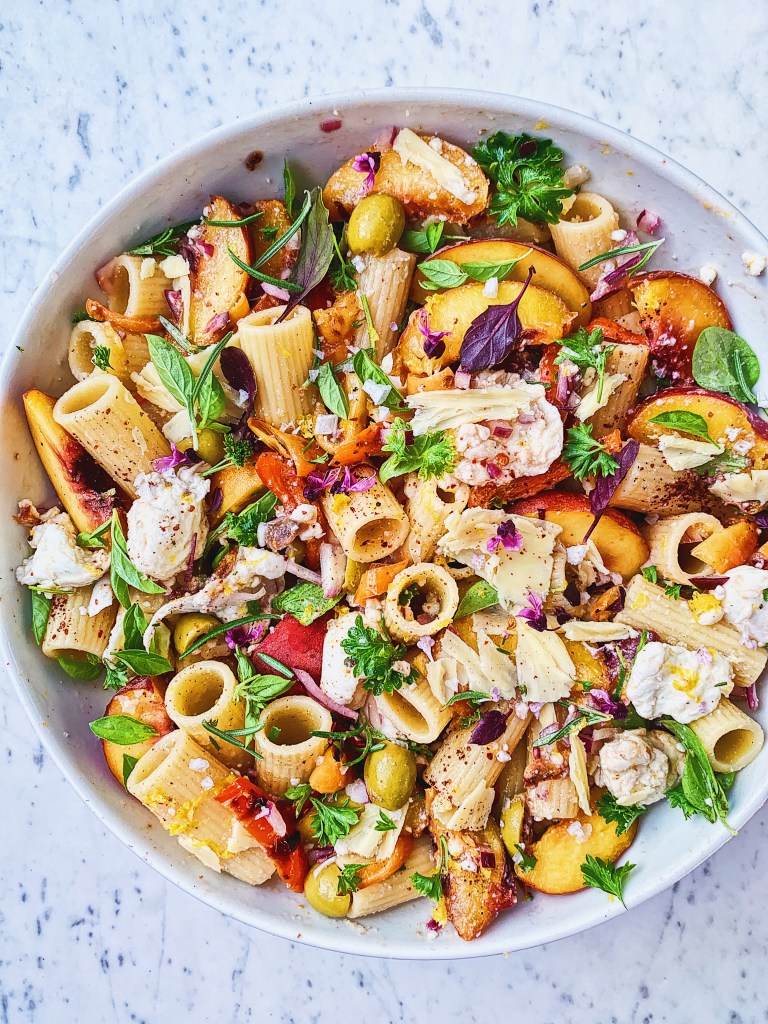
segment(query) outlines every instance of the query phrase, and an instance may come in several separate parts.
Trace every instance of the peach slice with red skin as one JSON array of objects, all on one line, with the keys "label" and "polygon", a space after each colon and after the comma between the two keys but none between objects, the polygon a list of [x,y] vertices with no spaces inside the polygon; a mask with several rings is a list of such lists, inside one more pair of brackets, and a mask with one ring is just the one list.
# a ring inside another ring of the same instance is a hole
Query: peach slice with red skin
[{"label": "peach slice with red skin", "polygon": [[661,414],[679,411],[694,413],[702,417],[707,425],[707,431],[713,442],[731,450],[735,442],[750,440],[754,443],[745,454],[752,462],[752,469],[768,469],[768,421],[764,420],[747,407],[729,396],[697,387],[667,388],[647,399],[637,407],[627,427],[629,436],[643,443],[657,448],[660,435],[675,433],[672,428],[652,421]]},{"label": "peach slice with red skin", "polygon": [[712,289],[699,280],[684,274],[667,271],[657,271],[631,278],[628,285],[643,327],[649,338],[652,366],[656,374],[680,385],[693,384],[692,367],[693,350],[702,330],[713,325],[731,330],[732,323],[725,305]]},{"label": "peach slice with red skin", "polygon": [[[562,261],[551,253],[538,247],[506,239],[487,239],[448,246],[434,253],[419,266],[423,266],[433,260],[447,260],[454,263],[498,262],[520,260],[504,280],[524,282],[531,266],[536,270],[531,283],[555,293],[575,316],[572,329],[586,325],[591,314],[591,306],[588,290],[575,273]],[[411,292],[411,299],[419,304],[423,304],[430,293],[421,287],[424,277],[417,269]]]},{"label": "peach slice with red skin", "polygon": [[156,734],[139,743],[128,745],[121,745],[108,740],[102,740],[103,751],[109,769],[120,784],[124,785],[124,754],[138,759],[152,747],[162,736],[176,728],[167,714],[164,699],[164,687],[147,677],[139,677],[115,693],[105,710],[105,716],[128,715],[154,728]]},{"label": "peach slice with red skin", "polygon": [[[636,574],[648,558],[649,548],[639,529],[626,515],[615,509],[607,509],[591,535],[607,569],[621,575],[625,580]],[[512,513],[532,518],[542,518],[562,527],[560,541],[567,546],[580,545],[595,518],[586,495],[555,491],[543,493],[516,503],[509,509]]]}]

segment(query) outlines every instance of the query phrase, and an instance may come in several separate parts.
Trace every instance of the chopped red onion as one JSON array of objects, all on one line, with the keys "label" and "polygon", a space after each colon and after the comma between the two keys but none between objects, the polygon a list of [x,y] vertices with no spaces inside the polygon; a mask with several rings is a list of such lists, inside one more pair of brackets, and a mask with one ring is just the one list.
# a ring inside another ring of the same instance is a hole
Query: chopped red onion
[{"label": "chopped red onion", "polygon": [[757,698],[756,684],[752,682],[746,689],[746,697],[749,710],[754,711],[758,710],[759,703],[758,696]]},{"label": "chopped red onion", "polygon": [[346,556],[340,545],[332,543],[322,543],[319,556],[321,583],[324,597],[328,599],[336,597],[342,591],[346,567]]},{"label": "chopped red onion", "polygon": [[394,141],[399,131],[396,125],[381,131],[375,140],[373,145],[373,149],[381,153],[392,149]]},{"label": "chopped red onion", "polygon": [[729,577],[712,575],[713,576],[692,576],[689,578],[692,585],[698,589],[705,591],[712,590],[719,586],[725,585],[729,581]]},{"label": "chopped red onion", "polygon": [[320,574],[298,563],[291,559],[286,559],[286,571],[291,573],[298,578],[306,580],[320,585],[322,581]]},{"label": "chopped red onion", "polygon": [[270,800],[267,807],[266,819],[273,829],[278,838],[283,838],[287,833],[287,826],[285,820],[274,802]]},{"label": "chopped red onion", "polygon": [[486,464],[484,468],[488,474],[489,478],[494,479],[498,479],[502,474],[502,470],[498,466],[491,462]]},{"label": "chopped red onion", "polygon": [[506,439],[512,435],[513,431],[511,427],[502,424],[498,424],[493,427],[492,432],[494,436]]},{"label": "chopped red onion", "polygon": [[358,712],[335,702],[324,692],[307,672],[302,669],[296,668],[293,671],[295,676],[310,696],[327,709],[343,717],[355,720],[358,718]]},{"label": "chopped red onion", "polygon": [[473,730],[469,738],[469,745],[487,745],[499,738],[505,732],[507,720],[511,712],[503,713],[495,709],[484,714]]},{"label": "chopped red onion", "polygon": [[335,851],[331,845],[307,850],[306,854],[309,865],[314,866],[325,861],[334,856]]},{"label": "chopped red onion", "polygon": [[356,779],[348,784],[345,788],[345,792],[349,799],[358,804],[366,804],[370,802],[370,798],[365,783],[362,779]]},{"label": "chopped red onion", "polygon": [[175,321],[180,323],[183,313],[183,303],[181,291],[169,289],[164,291],[164,295],[168,306]]},{"label": "chopped red onion", "polygon": [[495,855],[490,848],[482,848],[479,850],[480,856],[480,865],[484,868],[495,868],[496,864],[496,860]]},{"label": "chopped red onion", "polygon": [[459,369],[455,372],[454,379],[454,384],[457,389],[466,390],[470,388],[471,384],[471,375],[467,372]]},{"label": "chopped red onion", "polygon": [[283,289],[268,282],[261,282],[261,287],[265,293],[279,300],[287,302],[290,298],[290,294],[287,289]]},{"label": "chopped red onion", "polygon": [[205,328],[204,333],[211,334],[224,329],[228,326],[230,317],[229,312],[225,310],[213,316],[209,321]]},{"label": "chopped red onion", "polygon": [[660,216],[644,208],[638,216],[637,221],[637,228],[646,233],[652,235],[657,231],[661,223]]}]

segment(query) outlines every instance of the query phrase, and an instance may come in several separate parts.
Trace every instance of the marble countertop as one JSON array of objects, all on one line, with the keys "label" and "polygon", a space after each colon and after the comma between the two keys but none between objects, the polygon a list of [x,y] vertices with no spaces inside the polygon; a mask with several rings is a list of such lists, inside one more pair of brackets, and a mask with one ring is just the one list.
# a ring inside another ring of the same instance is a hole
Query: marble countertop
[{"label": "marble countertop", "polygon": [[[643,5],[595,5],[586,0],[459,4],[435,0],[325,1],[183,4],[146,0],[97,5],[85,0],[6,0],[0,13],[0,120],[3,142],[0,236],[0,310],[6,338],[47,267],[87,217],[135,174],[178,145],[239,115],[302,96],[365,86],[444,85],[494,89],[567,106],[626,130],[666,151],[712,183],[768,231],[766,101],[768,7],[732,8],[711,0],[647,0]],[[672,890],[585,935],[505,958],[413,964],[330,954],[269,937],[236,924],[180,892],[137,860],[98,824],[45,755],[6,678],[0,678],[0,769],[6,826],[0,863],[0,1022],[155,1022],[159,1020],[321,1022],[345,1017],[389,1022],[434,1019],[479,1022],[497,1017],[503,1005],[539,1021],[744,1024],[767,1019],[762,964],[768,952],[767,810],[756,816],[740,837]]]}]

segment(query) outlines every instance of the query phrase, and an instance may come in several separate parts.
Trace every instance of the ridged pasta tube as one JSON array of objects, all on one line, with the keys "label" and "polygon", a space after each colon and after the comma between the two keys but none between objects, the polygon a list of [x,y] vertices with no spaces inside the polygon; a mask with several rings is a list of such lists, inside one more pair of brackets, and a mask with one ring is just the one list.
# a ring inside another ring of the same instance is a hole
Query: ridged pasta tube
[{"label": "ridged pasta tube", "polygon": [[139,760],[131,772],[127,784],[128,791],[153,813],[167,831],[178,838],[181,845],[213,870],[226,872],[252,885],[262,884],[275,872],[274,864],[257,842],[248,834],[231,811],[215,799],[235,778],[228,768],[183,730],[176,730],[162,737]]},{"label": "ridged pasta tube", "polygon": [[[618,215],[608,200],[596,193],[582,192],[576,196],[559,221],[550,228],[557,255],[574,270],[590,259],[615,247],[611,234],[619,228]],[[594,286],[601,275],[603,265],[599,264],[579,274],[589,286]]]},{"label": "ridged pasta tube", "polygon": [[[397,338],[397,327],[400,323],[406,308],[411,283],[416,263],[416,255],[395,248],[383,256],[362,256],[365,266],[357,275],[357,288],[359,293],[366,296],[371,314],[371,319],[378,338],[375,348],[375,357],[377,364],[392,350]],[[367,326],[362,325],[357,333],[356,344],[362,347],[368,345]]]},{"label": "ridged pasta tube", "polygon": [[265,708],[259,719],[263,729],[255,735],[255,748],[262,758],[256,762],[256,773],[260,784],[273,796],[283,796],[287,788],[293,784],[306,783],[328,745],[327,739],[311,735],[315,731],[331,731],[333,727],[331,712],[309,696],[293,695],[276,699]]},{"label": "ridged pasta tube", "polygon": [[399,735],[418,743],[430,743],[437,739],[452,718],[451,708],[446,708],[436,699],[426,678],[422,675],[416,682],[390,694],[384,693],[374,698],[377,707],[381,714],[394,725]]},{"label": "ridged pasta tube", "polygon": [[[384,608],[385,623],[391,635],[408,643],[413,643],[421,637],[433,635],[451,624],[459,603],[458,585],[445,569],[435,564],[423,562],[400,571],[388,586]],[[409,602],[401,605],[400,599],[404,591],[410,588],[416,590]],[[420,623],[415,615],[420,608],[431,617],[428,622]]]},{"label": "ridged pasta tube", "polygon": [[147,317],[170,312],[165,292],[173,287],[172,281],[161,272],[153,259],[152,275],[148,276],[141,276],[145,259],[141,257],[124,254],[115,258],[100,271],[99,278],[102,286],[108,297],[110,309],[129,317]]},{"label": "ridged pasta tube", "polygon": [[[576,786],[569,776],[542,779],[526,787],[526,799],[529,811],[535,820],[546,820],[575,818],[579,810],[579,800]],[[528,770],[542,763],[542,757],[550,759],[557,755],[563,762],[566,755],[550,752],[551,748],[547,747],[541,748],[542,756],[537,758],[536,753],[539,749],[533,746],[545,726],[556,724],[558,720],[553,706],[550,702],[542,707],[539,719],[532,720],[527,735],[527,756]],[[569,771],[569,766],[563,763],[563,771]]]},{"label": "ridged pasta tube", "polygon": [[320,500],[322,507],[329,524],[348,558],[361,563],[373,562],[393,553],[405,542],[409,528],[408,519],[403,508],[387,486],[377,481],[374,486],[365,491],[335,496],[325,491]]},{"label": "ridged pasta tube", "polygon": [[650,583],[640,576],[636,576],[630,582],[626,591],[624,608],[616,617],[614,621],[624,623],[638,630],[648,629],[656,632],[664,642],[681,645],[691,650],[710,648],[723,655],[733,666],[735,684],[748,687],[758,679],[765,667],[768,655],[764,649],[750,649],[741,644],[739,630],[722,622],[707,626],[699,625],[685,601],[667,597],[661,588]]},{"label": "ridged pasta tube", "polygon": [[110,324],[86,320],[78,323],[74,326],[71,333],[68,353],[69,367],[76,380],[82,381],[98,370],[93,361],[94,353],[97,347],[108,350],[108,367],[106,372],[115,373],[124,383],[130,378],[122,340],[117,332]]},{"label": "ridged pasta tube", "polygon": [[135,481],[138,474],[151,472],[153,460],[170,454],[170,447],[160,431],[120,381],[112,375],[100,373],[76,384],[60,397],[53,409],[53,419],[78,440],[106,472],[132,496],[136,498]]},{"label": "ridged pasta tube", "polygon": [[51,658],[92,654],[101,659],[107,647],[110,634],[116,618],[116,607],[115,603],[91,617],[86,614],[94,587],[83,587],[65,595],[53,595],[48,621],[41,645],[42,653]]},{"label": "ridged pasta tube", "polygon": [[414,563],[421,562],[431,558],[438,540],[443,533],[445,521],[451,512],[461,512],[466,508],[469,497],[469,487],[465,484],[456,482],[443,486],[435,476],[423,481],[414,474],[407,484],[406,491],[409,495],[407,506],[407,512],[410,522],[410,531],[406,544],[406,551]]},{"label": "ridged pasta tube", "polygon": [[257,409],[259,417],[278,427],[297,422],[312,411],[315,395],[314,387],[307,384],[308,374],[313,362],[314,334],[312,318],[308,308],[298,305],[283,322],[276,322],[286,307],[281,306],[253,312],[238,322],[238,335],[242,349],[253,367],[257,385]]},{"label": "ridged pasta tube", "polygon": [[659,450],[641,443],[637,455],[626,476],[618,486],[609,502],[610,506],[643,513],[658,514],[661,509],[668,515],[699,511],[713,501],[700,479],[693,470],[675,471],[668,464]]},{"label": "ridged pasta tube", "polygon": [[763,746],[765,738],[764,731],[758,723],[725,697],[721,697],[714,710],[693,722],[689,726],[699,739],[714,770],[718,772],[735,772],[744,768],[756,758]]},{"label": "ridged pasta tube", "polygon": [[626,379],[615,388],[604,407],[593,414],[587,421],[593,428],[593,436],[600,438],[616,429],[623,430],[628,410],[634,406],[640,385],[644,376],[649,356],[649,347],[645,344],[617,344],[606,358],[606,377],[621,373]]},{"label": "ridged pasta tube", "polygon": [[[240,748],[212,735],[205,729],[204,722],[214,723],[220,731],[242,730],[244,725],[245,704],[235,697],[236,677],[228,666],[220,661],[208,660],[189,665],[176,674],[169,683],[165,697],[166,711],[174,723],[189,733],[200,745],[213,752],[227,765],[240,765],[249,757]],[[239,742],[244,742],[244,737],[238,735]]]},{"label": "ridged pasta tube", "polygon": [[[688,584],[691,576],[701,575],[711,571],[711,567],[697,559],[684,549],[683,544],[692,545],[722,530],[723,526],[717,518],[704,512],[695,512],[661,519],[644,530],[650,546],[649,561],[657,567],[660,576],[677,583]],[[685,556],[687,560],[684,569],[680,560]]]},{"label": "ridged pasta tube", "polygon": [[435,871],[436,866],[431,838],[424,836],[416,840],[412,851],[405,863],[403,870],[398,871],[385,880],[360,889],[353,893],[348,918],[355,919],[383,911],[418,898],[420,894],[414,887],[410,877],[415,873],[430,875]]},{"label": "ridged pasta tube", "polygon": [[150,360],[148,344],[145,334],[127,333],[122,341],[126,369],[128,374],[140,371]]}]

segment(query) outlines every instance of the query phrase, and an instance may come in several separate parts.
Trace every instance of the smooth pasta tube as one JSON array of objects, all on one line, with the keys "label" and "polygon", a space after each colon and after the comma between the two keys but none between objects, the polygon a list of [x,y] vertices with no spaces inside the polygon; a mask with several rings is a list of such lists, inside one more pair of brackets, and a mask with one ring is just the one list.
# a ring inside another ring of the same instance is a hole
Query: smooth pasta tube
[{"label": "smooth pasta tube", "polygon": [[97,347],[108,350],[108,368],[106,372],[113,373],[125,382],[130,378],[122,340],[115,329],[110,324],[86,320],[74,325],[70,338],[68,357],[70,369],[76,380],[82,381],[98,370],[93,361],[94,353]]},{"label": "smooth pasta tube", "polygon": [[430,743],[437,739],[451,719],[452,715],[450,708],[445,708],[435,697],[426,678],[422,675],[416,682],[390,694],[384,693],[374,699],[379,712],[394,725],[399,734],[417,743]]},{"label": "smooth pasta tube", "polygon": [[41,647],[43,654],[50,658],[65,656],[74,657],[92,655],[101,658],[106,651],[111,631],[116,619],[116,608],[115,603],[91,618],[86,614],[91,598],[93,587],[77,588],[68,595],[53,595],[48,621]]},{"label": "smooth pasta tube", "polygon": [[717,707],[706,715],[690,723],[690,727],[700,740],[713,769],[718,772],[739,772],[756,758],[763,746],[765,738],[764,731],[758,723],[725,697],[721,697]]},{"label": "smooth pasta tube", "polygon": [[145,262],[144,258],[124,254],[115,258],[100,271],[99,276],[100,285],[107,295],[110,308],[127,317],[147,317],[170,312],[165,292],[173,287],[172,281],[161,272],[154,261],[151,276],[142,276],[142,268]]},{"label": "smooth pasta tube", "polygon": [[[210,734],[205,728],[204,723],[214,723],[220,731],[242,730],[244,726],[245,704],[235,697],[236,678],[230,668],[222,661],[207,660],[190,665],[175,675],[168,685],[165,698],[167,713],[174,723],[192,735],[195,740],[208,750],[214,751],[223,762],[229,765],[240,765],[248,755],[238,747]],[[244,743],[244,737],[238,736],[238,740]]]},{"label": "smooth pasta tube", "polygon": [[[397,338],[397,327],[400,323],[406,308],[411,283],[416,263],[416,255],[395,248],[383,256],[364,256],[365,267],[357,274],[357,291],[366,297],[369,306],[372,322],[378,338],[375,348],[375,357],[378,364],[393,349]],[[357,332],[356,344],[361,347],[368,345],[367,326],[363,324]]]},{"label": "smooth pasta tube", "polygon": [[748,686],[755,682],[764,670],[768,656],[764,649],[750,649],[741,644],[739,630],[722,622],[705,626],[699,625],[685,601],[667,597],[662,589],[650,583],[640,576],[635,576],[627,586],[624,609],[614,619],[639,630],[647,629],[655,631],[664,642],[681,645],[691,650],[710,648],[723,655],[732,665],[736,685]]},{"label": "smooth pasta tube", "polygon": [[511,752],[525,733],[528,723],[528,716],[521,719],[513,712],[507,719],[505,730],[498,739],[487,745],[474,745],[469,742],[474,726],[454,730],[444,740],[424,774],[424,780],[440,794],[446,797],[457,809],[481,782],[489,788],[494,785],[505,763],[495,757],[496,752]]},{"label": "smooth pasta tube", "polygon": [[263,728],[255,736],[255,748],[261,759],[256,761],[256,773],[260,784],[273,796],[282,796],[290,785],[306,783],[328,745],[328,739],[311,735],[315,731],[331,731],[333,727],[331,713],[311,697],[302,695],[281,697],[271,702],[261,714],[259,721]]},{"label": "smooth pasta tube", "polygon": [[[421,637],[432,635],[447,627],[452,621],[459,604],[459,594],[456,582],[445,569],[432,563],[423,562],[407,568],[398,573],[387,588],[384,610],[385,623],[391,635],[408,643],[413,643]],[[403,592],[412,589],[412,596],[406,605],[400,603]],[[422,623],[417,620],[430,615],[429,621]]]},{"label": "smooth pasta tube", "polygon": [[274,864],[265,852],[240,824],[233,812],[215,799],[235,778],[228,768],[183,730],[176,730],[162,737],[141,757],[131,772],[127,784],[128,791],[153,813],[167,831],[178,838],[181,845],[213,870],[226,872],[252,885],[263,884],[274,872]]},{"label": "smooth pasta tube", "polygon": [[431,838],[424,836],[416,840],[412,851],[405,863],[403,870],[398,871],[385,880],[360,889],[353,893],[348,918],[355,919],[383,911],[418,898],[420,894],[413,886],[411,876],[415,873],[427,875],[434,873],[436,867]]},{"label": "smooth pasta tube", "polygon": [[[576,196],[559,221],[550,228],[557,255],[575,270],[590,259],[615,247],[611,234],[619,228],[618,215],[608,200],[596,193],[582,192]],[[590,286],[594,286],[602,273],[603,263],[579,273],[583,280]]]},{"label": "smooth pasta tube", "polygon": [[406,544],[406,552],[414,563],[422,562],[432,557],[438,540],[443,534],[445,521],[450,513],[455,511],[460,513],[466,508],[469,497],[469,487],[465,484],[457,482],[447,486],[442,485],[436,477],[421,481],[414,473],[414,479],[410,481],[407,490],[410,494],[407,506],[407,512],[410,522],[410,531]]},{"label": "smooth pasta tube", "polygon": [[79,441],[103,469],[135,499],[136,495],[134,484],[138,474],[151,472],[153,460],[170,454],[170,447],[158,428],[142,410],[132,395],[116,377],[108,374],[96,374],[70,388],[56,403],[53,412],[54,420]]},{"label": "smooth pasta tube", "polygon": [[723,530],[722,524],[714,516],[701,512],[695,512],[662,519],[644,531],[650,546],[649,561],[656,566],[662,578],[678,583],[689,584],[691,576],[706,574],[711,571],[711,567],[693,555],[690,548],[715,533]]},{"label": "smooth pasta tube", "polygon": [[657,514],[662,510],[669,515],[699,511],[712,501],[701,480],[693,470],[675,471],[668,464],[659,450],[641,443],[637,455],[626,476],[615,490],[609,504],[614,507],[642,513]]},{"label": "smooth pasta tube", "polygon": [[286,307],[280,306],[254,312],[239,321],[238,332],[242,350],[252,364],[257,384],[257,410],[259,417],[278,427],[298,421],[312,412],[315,388],[307,384],[308,374],[313,362],[314,336],[312,316],[305,306],[296,306],[284,321],[276,323]]},{"label": "smooth pasta tube", "polygon": [[348,558],[361,563],[373,562],[393,553],[405,542],[409,528],[408,519],[403,508],[387,486],[377,482],[366,491],[334,496],[325,491],[321,498],[321,504],[329,524]]},{"label": "smooth pasta tube", "polygon": [[588,419],[593,428],[593,436],[602,437],[615,429],[623,430],[628,410],[634,406],[640,385],[644,376],[649,356],[649,347],[644,344],[617,344],[606,358],[606,375],[622,374],[627,378],[611,394],[605,406]]}]

